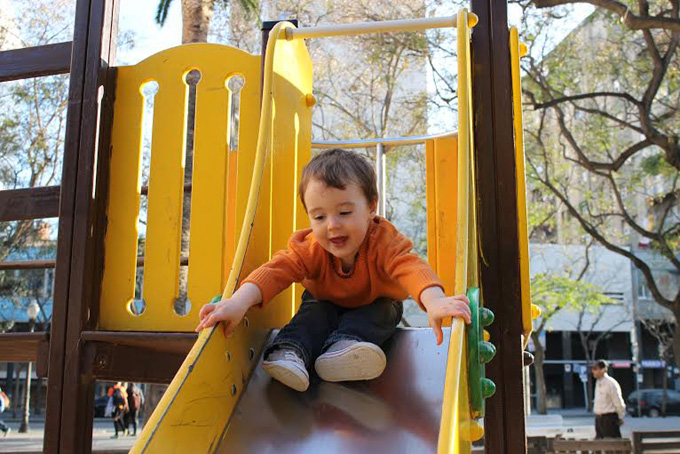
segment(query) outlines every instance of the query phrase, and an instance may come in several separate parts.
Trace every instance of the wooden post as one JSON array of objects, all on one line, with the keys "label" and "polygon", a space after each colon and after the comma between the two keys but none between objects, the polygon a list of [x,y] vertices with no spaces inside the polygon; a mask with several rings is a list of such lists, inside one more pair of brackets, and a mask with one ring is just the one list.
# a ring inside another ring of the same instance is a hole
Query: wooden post
[{"label": "wooden post", "polygon": [[[99,145],[97,141],[100,115],[99,102],[100,87],[111,87],[109,64],[114,58],[116,45],[118,6],[117,0],[77,0],[71,68],[60,205],[59,231],[48,379],[47,407],[44,446],[44,453],[89,453],[91,449],[93,406],[93,377],[84,373],[81,339],[81,332],[96,325],[97,304],[101,267],[102,208],[107,192],[99,190],[105,185],[97,178],[98,188],[94,191],[95,162],[102,168],[108,160],[109,150],[105,143],[109,135],[105,128],[101,131]],[[107,106],[114,101],[107,89],[101,104]],[[102,108],[101,117],[106,118],[109,109]]]},{"label": "wooden post", "polygon": [[480,269],[484,304],[496,314],[496,320],[489,328],[491,340],[498,348],[496,358],[487,365],[487,376],[497,384],[497,392],[486,402],[485,435],[485,451],[491,454],[517,454],[526,452],[524,408],[522,329],[518,231],[512,101],[512,89],[506,0],[472,0],[472,11],[478,15],[479,23],[474,27],[472,36],[474,121],[478,198],[478,224],[480,228]]}]

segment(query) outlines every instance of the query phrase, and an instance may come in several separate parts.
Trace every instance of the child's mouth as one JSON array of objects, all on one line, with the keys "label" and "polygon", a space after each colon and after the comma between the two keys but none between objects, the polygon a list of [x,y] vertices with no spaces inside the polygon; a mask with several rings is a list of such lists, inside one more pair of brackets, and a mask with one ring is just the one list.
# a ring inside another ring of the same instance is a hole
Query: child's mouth
[{"label": "child's mouth", "polygon": [[341,236],[343,237],[339,237],[331,238],[330,241],[335,247],[339,248],[343,247],[346,243],[349,237],[345,236]]}]

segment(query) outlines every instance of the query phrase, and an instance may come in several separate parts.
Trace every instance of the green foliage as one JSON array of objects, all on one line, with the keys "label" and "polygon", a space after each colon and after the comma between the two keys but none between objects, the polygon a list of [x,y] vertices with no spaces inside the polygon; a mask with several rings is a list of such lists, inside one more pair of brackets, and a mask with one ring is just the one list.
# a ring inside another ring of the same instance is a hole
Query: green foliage
[{"label": "green foliage", "polygon": [[652,176],[660,176],[668,178],[671,178],[678,173],[673,167],[669,165],[664,156],[660,151],[651,155],[644,157],[641,162],[641,167],[645,174]]},{"label": "green foliage", "polygon": [[540,273],[531,278],[531,288],[532,302],[542,308],[542,319],[548,319],[558,311],[563,310],[574,312],[585,311],[595,313],[604,304],[614,303],[612,299],[604,295],[602,290],[599,286],[589,283],[575,280],[565,276],[548,273]]}]

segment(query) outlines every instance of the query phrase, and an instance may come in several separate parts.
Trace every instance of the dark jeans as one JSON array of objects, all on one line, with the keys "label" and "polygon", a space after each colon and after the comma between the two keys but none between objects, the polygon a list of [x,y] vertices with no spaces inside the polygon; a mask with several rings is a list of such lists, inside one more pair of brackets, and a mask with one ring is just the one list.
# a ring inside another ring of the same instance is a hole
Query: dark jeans
[{"label": "dark jeans", "polygon": [[265,352],[265,357],[275,349],[284,348],[290,348],[296,351],[303,360],[308,368],[324,351],[334,343],[341,340],[354,340],[368,342],[381,346],[384,342],[392,336],[401,320],[403,309],[403,302],[385,298],[379,298],[369,305],[351,309],[339,306],[327,301],[317,300],[306,290],[302,296],[302,303],[297,313],[292,319],[278,334],[272,343]]},{"label": "dark jeans", "polygon": [[124,421],[125,428],[129,430],[129,426],[132,425],[134,431],[132,432],[133,436],[137,431],[137,409],[130,409],[128,413],[125,414]]},{"label": "dark jeans", "polygon": [[622,438],[619,423],[619,418],[617,413],[606,413],[608,414],[596,415],[595,421],[596,437],[597,439],[608,438]]},{"label": "dark jeans", "polygon": [[126,428],[123,421],[125,417],[123,411],[119,409],[115,409],[113,416],[113,421],[115,433],[115,436],[117,436],[119,432],[125,433]]}]

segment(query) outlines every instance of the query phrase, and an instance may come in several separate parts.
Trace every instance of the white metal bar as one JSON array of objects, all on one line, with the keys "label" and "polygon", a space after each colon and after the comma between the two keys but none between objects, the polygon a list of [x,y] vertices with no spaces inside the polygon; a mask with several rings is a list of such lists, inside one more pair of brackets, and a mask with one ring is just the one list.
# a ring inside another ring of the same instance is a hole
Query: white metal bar
[{"label": "white metal bar", "polygon": [[376,163],[375,167],[377,179],[377,188],[379,197],[378,201],[377,214],[384,217],[385,216],[386,198],[386,186],[385,177],[386,175],[384,146],[381,142],[376,145]]},{"label": "white metal bar", "polygon": [[403,145],[420,144],[424,143],[428,140],[454,136],[458,133],[454,131],[437,134],[418,136],[393,138],[375,139],[358,139],[342,141],[312,141],[312,148],[330,148],[334,147],[351,148],[365,148],[377,146],[378,144],[389,145]]},{"label": "white metal bar", "polygon": [[285,34],[287,40],[321,37],[352,35],[375,33],[424,30],[428,29],[456,27],[456,16],[442,17],[380,21],[333,25],[315,27],[293,28],[287,28]]}]

